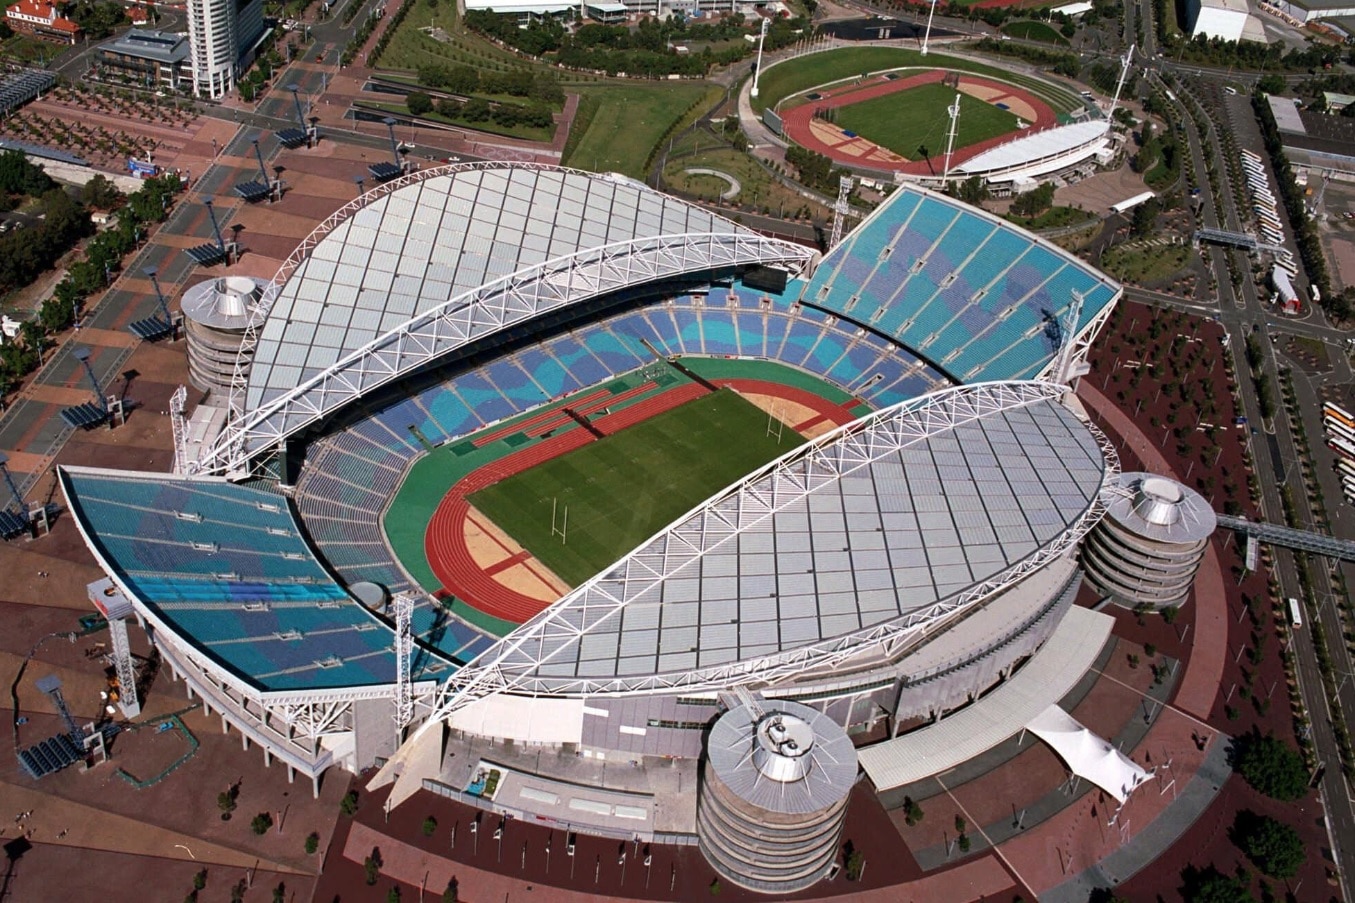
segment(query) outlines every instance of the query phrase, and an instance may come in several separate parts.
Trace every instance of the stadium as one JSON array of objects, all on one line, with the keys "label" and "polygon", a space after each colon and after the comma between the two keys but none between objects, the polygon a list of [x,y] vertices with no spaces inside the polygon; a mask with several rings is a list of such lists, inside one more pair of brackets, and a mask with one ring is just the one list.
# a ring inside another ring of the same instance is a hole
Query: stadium
[{"label": "stadium", "polygon": [[1117,138],[1110,126],[1110,116],[1065,86],[1032,76],[1011,73],[959,57],[937,55],[917,61],[926,65],[906,65],[915,58],[906,50],[893,57],[877,56],[862,58],[872,70],[805,87],[817,74],[836,75],[846,67],[811,57],[795,57],[768,65],[768,75],[783,67],[778,81],[797,88],[764,112],[764,121],[774,132],[802,147],[830,158],[834,163],[866,175],[939,186],[950,176],[980,177],[997,193],[1018,193],[1033,188],[1042,178],[1086,176],[1115,157]]},{"label": "stadium", "polygon": [[[845,781],[836,732],[895,742],[1023,671],[1039,672],[1044,649],[1064,655],[1047,692],[1086,671],[1100,646],[1072,603],[1082,580],[1075,552],[1117,491],[1118,457],[1066,390],[1121,288],[1069,254],[993,216],[917,186],[902,186],[827,254],[771,238],[623,177],[544,166],[484,163],[450,165],[408,175],[365,194],[322,222],[250,305],[229,396],[194,413],[220,429],[180,451],[175,475],[62,467],[59,480],[79,531],[109,579],[90,588],[101,609],[140,624],[174,679],[272,759],[316,782],[332,766],[356,773],[384,762],[377,784],[396,782],[390,806],[420,790],[606,837],[693,842],[744,886],[771,892],[806,886],[826,874],[831,842],[764,876],[738,852],[739,806],[768,805],[735,761],[713,762],[705,802],[660,807],[650,785],[580,791],[588,766],[660,758],[696,778],[711,726],[742,710],[764,735],[750,759],[778,781],[809,781],[825,794]],[[790,807],[780,819],[823,818],[830,841],[832,808]],[[568,754],[571,780],[542,765],[541,750]],[[839,764],[801,764],[794,739]]]}]

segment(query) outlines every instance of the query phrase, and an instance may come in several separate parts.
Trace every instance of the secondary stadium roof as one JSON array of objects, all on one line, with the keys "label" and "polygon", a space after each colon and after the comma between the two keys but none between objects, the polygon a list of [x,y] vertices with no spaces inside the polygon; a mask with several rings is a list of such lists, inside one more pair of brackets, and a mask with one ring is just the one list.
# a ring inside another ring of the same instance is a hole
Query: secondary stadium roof
[{"label": "secondary stadium roof", "polygon": [[1047,383],[1013,381],[947,389],[877,412],[809,443],[721,493],[515,631],[448,682],[442,715],[489,692],[582,694],[680,687],[698,690],[747,681],[770,681],[813,668],[826,668],[880,646],[889,655],[939,619],[1002,590],[1070,549],[1099,518],[1116,483],[1118,460],[1099,432],[1059,402],[1065,388]]},{"label": "secondary stadium roof", "polygon": [[321,224],[285,263],[252,312],[243,348],[254,354],[247,384],[236,385],[231,402],[237,417],[201,464],[209,471],[241,470],[249,460],[356,398],[479,339],[554,309],[628,287],[691,273],[758,263],[783,263],[798,271],[811,257],[810,249],[768,238],[625,177],[527,164],[477,163],[436,168],[389,183],[353,201]]},{"label": "secondary stadium roof", "polygon": [[1108,135],[1109,123],[1105,120],[1093,120],[1039,131],[999,145],[956,165],[954,171],[961,174],[999,173],[1014,167],[1034,169],[1039,162],[1059,159],[1065,154]]}]

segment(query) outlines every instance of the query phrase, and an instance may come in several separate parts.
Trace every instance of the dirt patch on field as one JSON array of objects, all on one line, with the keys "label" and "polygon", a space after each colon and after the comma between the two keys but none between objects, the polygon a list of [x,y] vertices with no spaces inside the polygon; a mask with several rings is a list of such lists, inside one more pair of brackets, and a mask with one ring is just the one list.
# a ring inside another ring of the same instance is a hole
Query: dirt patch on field
[{"label": "dirt patch on field", "polygon": [[553,602],[569,590],[569,586],[482,513],[471,506],[464,522],[465,542],[474,562],[497,582],[509,589],[532,599],[548,603]]}]

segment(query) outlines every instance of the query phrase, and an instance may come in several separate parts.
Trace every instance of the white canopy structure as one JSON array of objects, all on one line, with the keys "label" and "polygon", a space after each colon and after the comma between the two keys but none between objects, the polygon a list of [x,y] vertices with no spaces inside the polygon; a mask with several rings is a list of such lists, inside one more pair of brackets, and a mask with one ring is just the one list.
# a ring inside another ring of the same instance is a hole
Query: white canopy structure
[{"label": "white canopy structure", "polygon": [[1049,745],[1073,773],[1088,780],[1111,795],[1120,803],[1124,803],[1129,794],[1152,775],[1125,756],[1111,744],[1093,733],[1054,703],[1026,725],[1027,729]]}]

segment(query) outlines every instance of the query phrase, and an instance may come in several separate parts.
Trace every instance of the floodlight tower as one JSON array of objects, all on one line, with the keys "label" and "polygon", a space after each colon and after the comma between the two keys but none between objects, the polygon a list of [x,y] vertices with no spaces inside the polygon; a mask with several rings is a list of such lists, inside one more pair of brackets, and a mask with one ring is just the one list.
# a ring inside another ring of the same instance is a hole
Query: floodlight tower
[{"label": "floodlight tower", "polygon": [[415,596],[413,592],[403,592],[395,595],[392,600],[396,624],[395,645],[397,676],[395,716],[397,744],[403,740],[403,733],[413,718],[412,681],[411,673],[413,648],[411,627]]},{"label": "floodlight tower", "polygon": [[757,97],[759,93],[759,83],[763,50],[769,20],[763,16],[761,23],[757,56],[755,64],[754,78],[750,94],[753,97]]},{"label": "floodlight tower", "polygon": [[947,145],[943,170],[942,190],[947,187],[953,152],[953,147],[957,131],[960,106],[961,93],[957,92],[954,103],[946,109],[950,120],[947,138]]},{"label": "floodlight tower", "polygon": [[304,130],[306,125],[305,118],[302,107],[299,100],[299,93],[300,87],[295,83],[291,83],[286,86],[287,90],[291,92],[293,98],[299,126]]},{"label": "floodlight tower", "polygon": [[0,450],[0,474],[12,497],[15,504],[22,516],[24,508],[23,498],[16,485],[10,472],[7,467],[8,455]]},{"label": "floodlight tower", "polygon": [[1128,74],[1137,45],[1132,43],[1122,60],[1121,70],[1113,97],[1111,105],[1107,113],[1107,120],[1113,120],[1114,114],[1117,108],[1123,87],[1127,79]]},{"label": "floodlight tower", "polygon": [[1051,374],[1054,382],[1067,387],[1071,387],[1071,377],[1072,355],[1076,334],[1085,298],[1082,292],[1073,289],[1071,294],[1073,299],[1063,322],[1060,346],[1057,354],[1055,366]]},{"label": "floodlight tower", "polygon": [[928,45],[931,28],[936,6],[936,0],[931,0],[930,8],[926,27],[922,44],[920,50],[921,54],[925,56],[928,52]]},{"label": "floodlight tower", "polygon": [[829,241],[829,251],[840,243],[844,230],[846,217],[850,212],[848,198],[854,184],[852,178],[845,176],[840,176],[838,197],[834,205],[834,218],[832,230]]},{"label": "floodlight tower", "polygon": [[404,167],[395,131],[396,120],[392,117],[385,117],[382,122],[387,126],[392,150],[394,165],[403,173]]},{"label": "floodlight tower", "polygon": [[218,247],[225,258],[227,264],[231,264],[235,249],[234,241],[229,246],[224,240],[214,210],[214,204],[212,198],[204,198],[203,203],[209,214]]},{"label": "floodlight tower", "polygon": [[158,271],[156,267],[150,266],[143,268],[143,273],[149,278],[155,291],[160,311],[170,328],[171,340],[177,340],[175,323],[157,279]]},{"label": "floodlight tower", "polygon": [[180,385],[172,395],[170,399],[170,412],[172,432],[174,447],[174,473],[179,474],[188,474],[187,443],[188,432],[185,411],[187,392],[185,385]]},{"label": "floodlight tower", "polygon": [[89,361],[91,354],[90,350],[84,346],[78,346],[72,350],[72,354],[81,364],[87,376],[94,394],[96,404],[107,418],[109,411],[107,400],[104,396],[97,378]]}]

